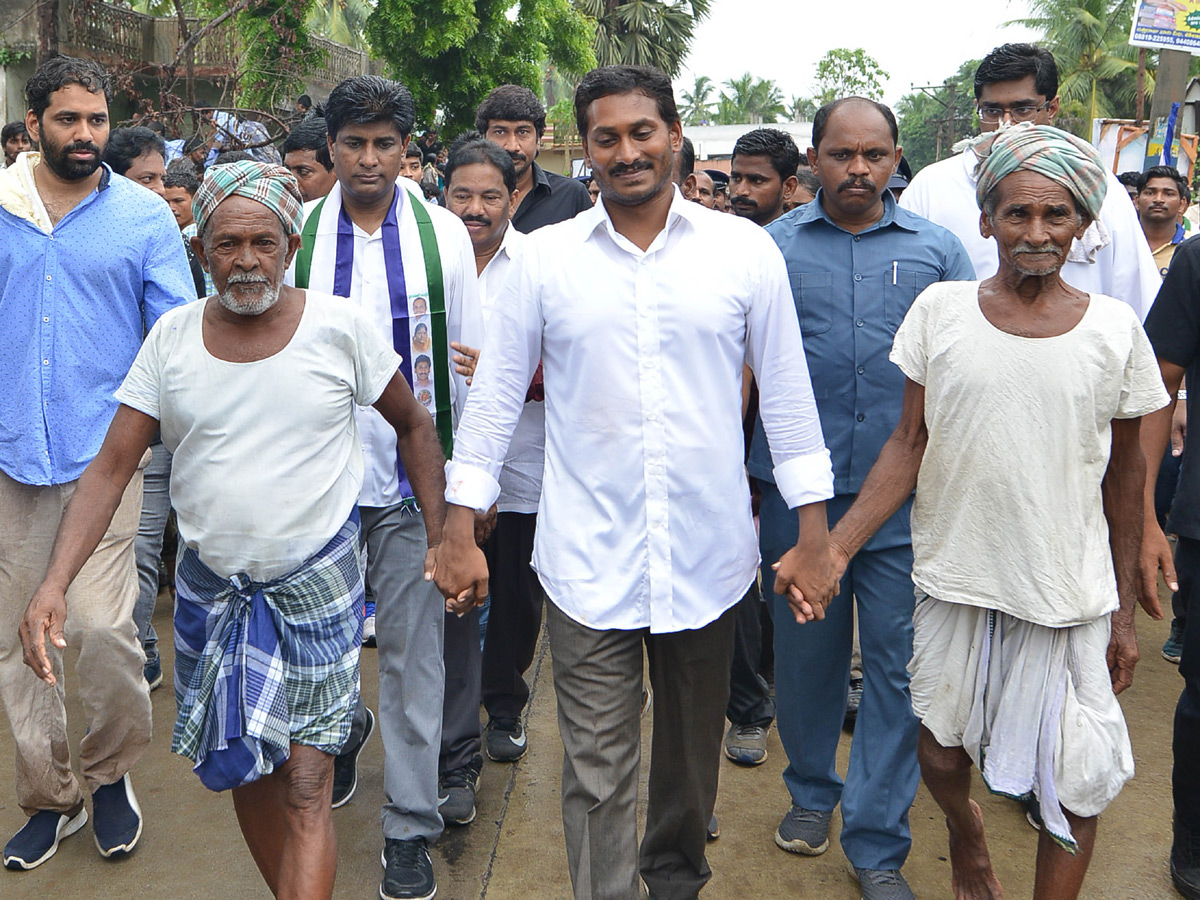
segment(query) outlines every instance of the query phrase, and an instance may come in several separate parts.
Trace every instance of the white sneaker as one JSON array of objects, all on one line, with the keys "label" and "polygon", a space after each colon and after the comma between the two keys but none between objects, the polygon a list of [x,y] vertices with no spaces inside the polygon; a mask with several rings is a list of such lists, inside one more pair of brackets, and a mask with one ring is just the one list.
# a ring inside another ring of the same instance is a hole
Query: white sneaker
[{"label": "white sneaker", "polygon": [[376,647],[376,639],[375,616],[372,615],[365,618],[363,624],[362,642],[363,646],[372,647]]}]

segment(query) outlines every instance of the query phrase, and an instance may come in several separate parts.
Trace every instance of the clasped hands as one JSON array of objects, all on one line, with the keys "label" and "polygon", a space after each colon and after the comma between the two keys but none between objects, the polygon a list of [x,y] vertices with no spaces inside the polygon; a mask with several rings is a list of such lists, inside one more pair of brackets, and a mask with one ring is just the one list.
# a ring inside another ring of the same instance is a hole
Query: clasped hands
[{"label": "clasped hands", "polygon": [[840,579],[848,564],[849,554],[832,540],[815,540],[807,541],[803,539],[785,553],[772,567],[775,574],[774,593],[786,598],[798,625],[824,618],[826,609],[840,588]]},{"label": "clasped hands", "polygon": [[482,605],[487,599],[489,574],[486,559],[481,549],[495,525],[497,513],[495,505],[485,514],[478,514],[473,510],[455,505],[449,505],[440,543],[428,549],[425,565],[425,581],[433,581],[445,599],[445,610],[461,617],[474,606]]}]

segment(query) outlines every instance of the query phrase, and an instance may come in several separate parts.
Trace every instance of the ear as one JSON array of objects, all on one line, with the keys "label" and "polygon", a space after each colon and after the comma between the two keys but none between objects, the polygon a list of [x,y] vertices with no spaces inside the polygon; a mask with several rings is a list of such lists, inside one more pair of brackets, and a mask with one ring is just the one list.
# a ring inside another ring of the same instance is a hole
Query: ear
[{"label": "ear", "polygon": [[1085,232],[1089,228],[1093,221],[1090,217],[1084,215],[1080,224],[1076,230],[1074,236],[1077,240],[1081,240]]},{"label": "ear", "polygon": [[797,177],[793,175],[784,180],[783,185],[783,200],[790,201],[795,193],[799,186],[799,182]]},{"label": "ear", "polygon": [[897,145],[896,149],[893,170],[894,175],[898,170],[899,164],[903,155],[903,148]]},{"label": "ear", "polygon": [[411,140],[411,135],[410,135],[403,138],[400,150],[401,157],[403,158],[409,144]]},{"label": "ear", "polygon": [[681,151],[683,138],[681,121],[676,121],[669,127],[670,145],[673,152],[677,153]]},{"label": "ear", "polygon": [[195,256],[205,271],[211,273],[209,262],[206,255],[204,245],[202,240],[199,236],[195,236],[190,239],[191,246]]},{"label": "ear", "polygon": [[285,268],[291,265],[293,258],[300,248],[302,243],[302,238],[300,234],[293,234],[288,237],[288,249],[285,264]]},{"label": "ear", "polygon": [[39,122],[37,117],[32,110],[28,110],[26,114],[25,121],[26,129],[31,139],[35,143],[40,143],[40,131]]},{"label": "ear", "polygon": [[691,199],[696,189],[697,180],[694,173],[688,175],[684,180],[681,189],[683,196],[687,199]]},{"label": "ear", "polygon": [[519,189],[516,189],[511,193],[510,198],[508,212],[508,218],[511,219],[519,207],[521,198],[521,194]]},{"label": "ear", "polygon": [[986,212],[981,211],[980,220],[980,234],[986,239],[992,238],[995,233],[992,228],[990,220]]},{"label": "ear", "polygon": [[815,175],[817,174],[818,162],[818,155],[816,149],[810,147],[806,152],[810,167]]},{"label": "ear", "polygon": [[1052,125],[1060,110],[1060,100],[1058,96],[1055,96],[1050,102],[1047,111],[1047,115]]}]

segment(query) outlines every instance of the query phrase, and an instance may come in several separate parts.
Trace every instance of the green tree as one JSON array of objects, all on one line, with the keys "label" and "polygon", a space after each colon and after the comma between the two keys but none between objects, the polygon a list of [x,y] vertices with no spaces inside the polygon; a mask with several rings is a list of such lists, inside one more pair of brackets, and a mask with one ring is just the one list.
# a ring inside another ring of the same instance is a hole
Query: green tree
[{"label": "green tree", "polygon": [[[1040,43],[1052,52],[1058,68],[1061,109],[1059,124],[1090,138],[1092,117],[1133,118],[1136,100],[1137,49],[1127,43],[1134,5],[1133,0],[1029,0],[1030,15],[1013,23],[1043,32]],[[1154,92],[1153,68],[1149,65],[1144,89],[1147,99]]]},{"label": "green tree", "polygon": [[[905,156],[915,171],[927,165],[952,154],[952,145],[955,141],[977,133],[974,108],[973,79],[979,60],[971,60],[962,64],[955,75],[947,79],[942,87],[931,92],[915,91],[903,96],[895,106],[900,130],[900,141]],[[951,120],[951,100],[953,100],[953,116]]]},{"label": "green tree", "polygon": [[789,102],[788,113],[793,122],[806,122],[811,121],[815,114],[817,109],[817,105],[812,98],[794,95]]},{"label": "green tree", "polygon": [[567,0],[379,0],[367,23],[367,35],[374,50],[413,93],[419,121],[430,123],[441,111],[444,129],[449,136],[473,126],[474,109],[486,93],[499,84],[517,83],[540,93],[547,60],[566,73],[582,73],[595,65],[592,24]]},{"label": "green tree", "polygon": [[311,8],[306,20],[306,26],[311,33],[319,35],[325,38],[354,48],[365,49],[367,45],[365,34],[366,23],[374,8],[374,4],[369,0],[317,0]]},{"label": "green tree", "polygon": [[879,63],[862,49],[835,48],[827,52],[817,64],[815,74],[815,98],[821,105],[845,96],[862,96],[878,100],[883,96],[883,84],[890,76]]},{"label": "green tree", "polygon": [[684,123],[688,125],[697,125],[711,118],[714,101],[715,85],[709,77],[701,75],[696,77],[692,91],[682,91],[683,104],[679,111]]},{"label": "green tree", "polygon": [[696,26],[709,15],[712,0],[572,0],[578,9],[595,22],[594,48],[598,65],[628,64],[654,66],[672,77],[677,76],[690,47]]},{"label": "green tree", "polygon": [[719,97],[717,114],[714,118],[716,124],[749,124],[774,123],[788,111],[782,93],[774,81],[769,79],[756,79],[749,71],[725,82],[726,91]]}]

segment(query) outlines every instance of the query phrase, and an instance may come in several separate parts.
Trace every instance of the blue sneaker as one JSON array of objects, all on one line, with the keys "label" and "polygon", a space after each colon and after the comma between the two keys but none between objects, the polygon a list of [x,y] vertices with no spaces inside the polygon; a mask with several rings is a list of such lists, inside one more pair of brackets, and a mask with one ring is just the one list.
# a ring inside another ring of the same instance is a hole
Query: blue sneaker
[{"label": "blue sneaker", "polygon": [[96,844],[102,856],[106,858],[129,853],[134,849],[142,833],[143,821],[140,809],[132,788],[130,777],[127,772],[122,778],[111,784],[102,786],[93,793],[93,824]]},{"label": "blue sneaker", "polygon": [[163,684],[163,674],[161,664],[161,658],[157,657],[152,660],[148,660],[144,665],[144,677],[148,685],[150,691],[154,691]]},{"label": "blue sneaker", "polygon": [[1164,659],[1176,665],[1180,664],[1183,644],[1184,623],[1179,618],[1173,618],[1168,638],[1162,648],[1162,655]]},{"label": "blue sneaker", "polygon": [[376,647],[376,632],[375,623],[376,605],[373,600],[366,600],[365,605],[362,640],[363,646],[370,647]]},{"label": "blue sneaker", "polygon": [[87,812],[81,799],[73,809],[65,813],[45,810],[36,812],[13,837],[4,848],[3,863],[6,868],[16,870],[30,870],[42,864],[55,854],[61,840],[79,831],[87,821]]}]

